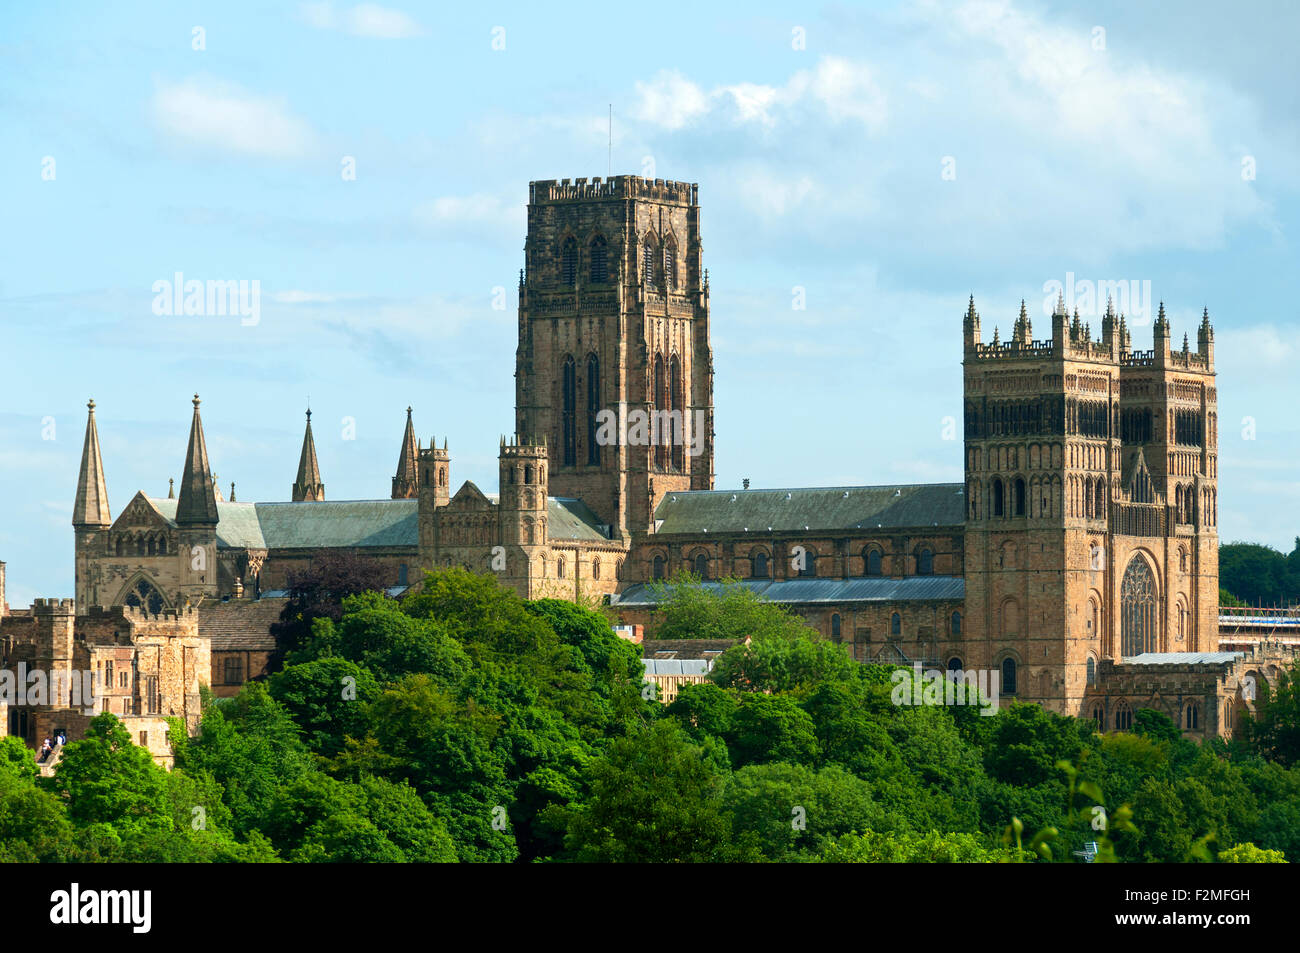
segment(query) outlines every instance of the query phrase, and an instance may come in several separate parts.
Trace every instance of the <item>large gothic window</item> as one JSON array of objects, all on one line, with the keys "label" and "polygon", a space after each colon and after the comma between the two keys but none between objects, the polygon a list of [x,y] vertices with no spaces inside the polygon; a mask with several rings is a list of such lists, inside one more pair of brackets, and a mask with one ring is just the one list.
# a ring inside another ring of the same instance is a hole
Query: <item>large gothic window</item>
[{"label": "large gothic window", "polygon": [[[667,409],[667,384],[665,376],[665,365],[661,355],[655,355],[653,372],[654,377],[653,388],[653,409],[655,421],[662,421],[661,412]],[[664,433],[655,434],[652,426],[650,435],[655,438],[654,461],[656,468],[662,470],[667,469],[667,448],[664,442]],[[660,430],[665,429],[660,422]]]},{"label": "large gothic window", "polygon": [[677,269],[677,254],[676,247],[670,242],[668,246],[665,250],[665,284],[668,289],[672,289],[676,287]]},{"label": "large gothic window", "polygon": [[600,410],[600,373],[599,358],[593,353],[588,356],[586,385],[587,391],[587,464],[593,466],[600,465],[600,447],[597,441],[598,426],[597,417]]},{"label": "large gothic window", "polygon": [[576,380],[575,363],[571,355],[566,357],[563,367],[562,384],[562,423],[563,465],[573,467],[576,463],[576,435],[575,428]]},{"label": "large gothic window", "polygon": [[571,287],[576,284],[577,264],[577,241],[571,236],[565,239],[562,248],[561,273],[563,284]]},{"label": "large gothic window", "polygon": [[126,596],[124,600],[125,604],[136,608],[146,608],[149,613],[156,615],[160,613],[165,604],[161,595],[155,587],[147,581],[141,580]]},{"label": "large gothic window", "polygon": [[1130,562],[1122,580],[1121,591],[1122,635],[1122,657],[1130,657],[1157,650],[1157,638],[1156,591],[1154,578],[1146,561],[1140,556],[1135,556]]},{"label": "large gothic window", "polygon": [[1000,478],[994,478],[991,483],[990,487],[991,501],[991,512],[994,517],[1002,517],[1004,514],[1004,504],[1003,485]]},{"label": "large gothic window", "polygon": [[669,438],[672,445],[670,449],[673,468],[679,472],[684,470],[685,434],[686,421],[683,406],[682,378],[680,360],[675,355],[670,358],[669,365],[670,397]]},{"label": "large gothic window", "polygon": [[607,244],[604,236],[598,235],[591,240],[589,247],[590,275],[590,280],[593,284],[608,282],[608,263]]}]

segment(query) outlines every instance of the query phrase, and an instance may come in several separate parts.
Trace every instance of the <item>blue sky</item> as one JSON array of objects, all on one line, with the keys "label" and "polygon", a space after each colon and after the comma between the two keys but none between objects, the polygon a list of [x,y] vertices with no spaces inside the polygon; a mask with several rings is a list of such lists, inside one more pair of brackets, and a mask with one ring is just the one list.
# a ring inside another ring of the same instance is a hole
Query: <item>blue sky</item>
[{"label": "blue sky", "polygon": [[[1300,207],[1300,91],[1293,47],[1300,16],[1293,4],[1181,4],[1179,19],[1126,3],[959,2],[592,5],[225,3],[6,4],[0,15],[0,186],[6,226],[0,233],[0,558],[8,563],[10,604],[72,592],[72,507],[88,397],[95,397],[113,515],[139,490],[162,496],[182,465],[193,392],[200,392],[213,471],[244,500],[286,500],[295,473],[308,394],[328,499],[386,497],[409,403],[421,437],[449,438],[455,478],[495,489],[497,438],[512,425],[515,298],[529,180],[606,174],[609,104],[614,106],[612,171],[699,182],[712,289],[718,485],[793,486],[960,480],[960,442],[944,438],[946,417],[960,417],[961,313],[974,292],[987,339],[998,324],[1005,339],[1023,297],[1043,338],[1049,281],[1146,280],[1171,315],[1177,344],[1207,305],[1216,327],[1221,423],[1221,536],[1289,548],[1300,529],[1300,389],[1295,227]],[[188,279],[260,281],[260,318],[155,315],[153,284],[179,272]],[[1135,328],[1135,347],[1149,347],[1150,325]]]}]

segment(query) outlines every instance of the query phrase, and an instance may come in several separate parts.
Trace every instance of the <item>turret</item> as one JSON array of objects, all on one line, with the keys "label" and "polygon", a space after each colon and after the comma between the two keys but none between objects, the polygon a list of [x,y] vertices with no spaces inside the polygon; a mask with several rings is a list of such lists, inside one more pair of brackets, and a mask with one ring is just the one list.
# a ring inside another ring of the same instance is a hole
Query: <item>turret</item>
[{"label": "turret", "polygon": [[508,441],[503,437],[500,444],[499,461],[499,509],[503,542],[510,544],[542,544],[545,540],[549,480],[548,471],[548,449],[544,440],[522,441],[517,435]]},{"label": "turret", "polygon": [[1055,354],[1063,353],[1067,349],[1068,316],[1066,310],[1063,293],[1058,294],[1058,301],[1052,313],[1052,347]]},{"label": "turret", "polygon": [[423,509],[427,498],[429,505],[433,507],[445,506],[449,502],[450,460],[446,437],[442,448],[436,447],[436,438],[431,438],[429,447],[419,447],[417,443],[419,481],[418,486],[418,495]]},{"label": "turret", "polygon": [[1213,369],[1214,359],[1214,332],[1208,314],[1208,306],[1203,311],[1203,316],[1198,331],[1198,353],[1206,362],[1209,369]]},{"label": "turret", "polygon": [[974,352],[981,343],[980,318],[976,311],[972,294],[969,301],[968,308],[963,320],[963,339],[966,352]]},{"label": "turret", "polygon": [[311,426],[311,411],[307,408],[305,432],[296,481],[292,488],[292,498],[293,502],[316,501],[323,501],[325,497]]},{"label": "turret", "polygon": [[1153,346],[1154,354],[1157,364],[1168,364],[1171,356],[1171,332],[1170,325],[1165,313],[1162,300],[1159,305],[1157,318],[1153,325]]},{"label": "turret", "polygon": [[1026,347],[1032,344],[1032,327],[1024,299],[1022,298],[1020,312],[1013,329],[1013,341]]}]

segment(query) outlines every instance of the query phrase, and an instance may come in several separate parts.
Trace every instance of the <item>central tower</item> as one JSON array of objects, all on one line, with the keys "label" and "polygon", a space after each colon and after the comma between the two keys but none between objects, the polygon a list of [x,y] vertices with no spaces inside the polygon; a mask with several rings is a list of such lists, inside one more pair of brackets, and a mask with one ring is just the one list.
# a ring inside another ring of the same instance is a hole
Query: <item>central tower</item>
[{"label": "central tower", "polygon": [[713,488],[713,399],[707,275],[703,272],[697,185],[620,175],[616,178],[531,182],[524,268],[520,275],[516,394],[516,432],[547,438],[552,495],[581,498],[618,539],[651,530],[656,505],[667,492]]}]

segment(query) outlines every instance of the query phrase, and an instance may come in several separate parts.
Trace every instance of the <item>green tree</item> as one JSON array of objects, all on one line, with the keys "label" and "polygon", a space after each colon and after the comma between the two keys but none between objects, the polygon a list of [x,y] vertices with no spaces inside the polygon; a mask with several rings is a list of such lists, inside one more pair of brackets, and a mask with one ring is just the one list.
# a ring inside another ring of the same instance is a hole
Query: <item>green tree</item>
[{"label": "green tree", "polygon": [[786,607],[766,599],[736,579],[723,580],[720,585],[704,584],[699,578],[682,572],[670,581],[651,584],[651,590],[659,604],[654,615],[654,634],[656,639],[695,639],[734,640],[793,639],[813,634],[801,619]]},{"label": "green tree", "polygon": [[721,795],[723,776],[700,746],[691,743],[674,720],[666,719],[651,725],[639,734],[616,739],[590,769],[591,797],[569,813],[566,847],[577,860],[601,862],[706,862],[738,859]]}]

